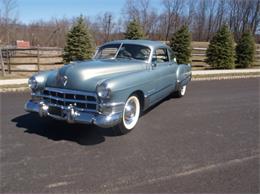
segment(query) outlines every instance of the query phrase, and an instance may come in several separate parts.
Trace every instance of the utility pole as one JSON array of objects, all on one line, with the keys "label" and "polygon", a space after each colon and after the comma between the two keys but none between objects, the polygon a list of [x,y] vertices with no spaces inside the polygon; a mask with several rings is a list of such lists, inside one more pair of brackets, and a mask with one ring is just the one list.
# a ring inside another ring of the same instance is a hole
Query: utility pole
[{"label": "utility pole", "polygon": [[107,34],[107,41],[109,41],[110,34],[111,26],[111,22],[112,16],[110,13],[109,15],[108,18],[109,16],[108,21],[108,27],[107,31],[108,29]]}]

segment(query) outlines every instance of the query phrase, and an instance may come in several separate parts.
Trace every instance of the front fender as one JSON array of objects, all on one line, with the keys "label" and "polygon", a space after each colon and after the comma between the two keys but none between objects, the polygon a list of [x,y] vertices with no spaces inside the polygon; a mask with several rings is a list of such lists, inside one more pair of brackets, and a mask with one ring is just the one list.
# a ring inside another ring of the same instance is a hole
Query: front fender
[{"label": "front fender", "polygon": [[131,94],[136,91],[140,91],[144,93],[145,94],[149,89],[149,84],[151,79],[148,73],[149,70],[145,70],[139,72],[131,73],[127,75],[117,76],[119,77],[109,79],[105,81],[108,86],[110,87],[111,91],[111,97],[109,101],[110,102],[126,102],[126,101]]},{"label": "front fender", "polygon": [[39,84],[39,90],[41,90],[45,87],[48,80],[49,79],[55,76],[52,75],[56,75],[57,70],[52,70],[48,71],[37,73],[31,76],[36,78],[36,80],[41,81],[37,84]]}]

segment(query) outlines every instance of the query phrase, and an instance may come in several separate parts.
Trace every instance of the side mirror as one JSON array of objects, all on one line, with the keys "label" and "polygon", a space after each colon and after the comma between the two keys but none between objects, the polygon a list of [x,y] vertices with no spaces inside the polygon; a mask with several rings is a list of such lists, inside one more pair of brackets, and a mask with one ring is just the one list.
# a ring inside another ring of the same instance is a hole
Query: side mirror
[{"label": "side mirror", "polygon": [[173,60],[176,64],[177,62],[177,60],[175,56]]}]

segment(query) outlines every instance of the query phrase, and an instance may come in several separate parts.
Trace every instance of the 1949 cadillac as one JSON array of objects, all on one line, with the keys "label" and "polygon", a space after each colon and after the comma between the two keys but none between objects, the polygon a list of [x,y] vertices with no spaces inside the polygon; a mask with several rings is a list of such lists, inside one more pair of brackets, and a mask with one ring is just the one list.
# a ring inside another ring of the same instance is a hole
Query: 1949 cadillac
[{"label": "1949 cadillac", "polygon": [[188,64],[177,64],[174,54],[171,48],[160,42],[144,40],[120,40],[107,43],[101,46],[96,52],[92,60],[87,61],[75,62],[64,66],[60,69],[39,73],[31,77],[28,82],[32,91],[30,100],[25,103],[25,110],[29,112],[37,112],[42,117],[48,116],[60,120],[65,120],[70,123],[74,123],[94,124],[100,127],[105,128],[113,127],[117,130],[119,134],[124,134],[129,132],[136,126],[141,112],[150,107],[170,94],[180,97],[185,95],[187,85],[191,79],[191,66]]}]

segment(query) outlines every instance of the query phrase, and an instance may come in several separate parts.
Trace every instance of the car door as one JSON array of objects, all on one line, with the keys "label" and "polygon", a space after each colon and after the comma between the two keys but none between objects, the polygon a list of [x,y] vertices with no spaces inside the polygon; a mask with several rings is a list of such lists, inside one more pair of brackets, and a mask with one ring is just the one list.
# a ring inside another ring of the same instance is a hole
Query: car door
[{"label": "car door", "polygon": [[177,81],[177,77],[176,72],[178,68],[178,63],[177,65],[176,57],[173,51],[169,48],[167,48],[169,58],[169,62],[168,71],[169,71],[167,75],[164,75],[167,77],[165,82],[169,84],[171,84],[172,88],[172,90],[174,90],[176,86],[175,86]]},{"label": "car door", "polygon": [[172,61],[171,61],[168,50],[166,47],[155,48],[153,55],[152,66],[151,74],[153,75],[154,79],[153,85],[154,92],[151,97],[151,102],[156,102],[170,94],[174,89],[175,85],[174,85],[176,77],[175,75],[176,69],[176,64]]}]

